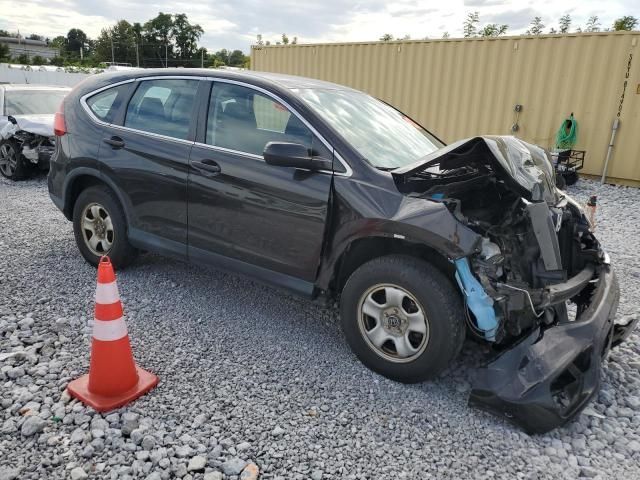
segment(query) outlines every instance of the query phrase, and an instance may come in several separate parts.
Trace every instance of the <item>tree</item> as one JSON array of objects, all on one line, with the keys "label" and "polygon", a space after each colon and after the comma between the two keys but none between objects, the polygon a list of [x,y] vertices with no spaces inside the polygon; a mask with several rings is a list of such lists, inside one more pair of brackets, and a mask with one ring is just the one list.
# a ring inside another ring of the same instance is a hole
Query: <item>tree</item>
[{"label": "tree", "polygon": [[27,39],[34,40],[43,41],[45,40],[43,36],[36,34],[30,34],[27,38]]},{"label": "tree", "polygon": [[289,44],[289,40],[288,36],[284,33],[283,32],[281,39],[282,37],[282,44],[285,45]]},{"label": "tree", "polygon": [[15,61],[19,64],[28,65],[31,63],[27,54],[22,54],[17,57],[16,57]]},{"label": "tree", "polygon": [[588,18],[587,24],[585,30],[587,32],[599,32],[600,30],[600,24],[598,16],[592,16]]},{"label": "tree", "polygon": [[448,31],[445,31],[442,36],[443,39],[447,39],[450,38],[450,35]]},{"label": "tree", "polygon": [[175,14],[174,17],[171,33],[175,42],[177,53],[181,59],[191,59],[195,54],[197,50],[197,42],[204,32],[201,26],[197,24],[192,24],[189,22],[186,14]]},{"label": "tree", "polygon": [[125,20],[121,20],[111,27],[103,29],[95,44],[95,52],[97,60],[104,62],[128,63],[135,64],[136,59],[135,46],[135,33],[130,23]]},{"label": "tree", "polygon": [[45,58],[39,55],[37,55],[32,58],[32,64],[35,65],[43,65],[47,63],[45,59]]},{"label": "tree", "polygon": [[244,65],[245,61],[245,57],[244,53],[240,50],[235,50],[230,53],[228,57],[228,61],[227,65],[232,66],[238,67],[242,67]]},{"label": "tree", "polygon": [[568,33],[572,22],[570,14],[565,14],[560,18],[559,23],[559,32],[563,34],[564,34]]},{"label": "tree", "polygon": [[531,23],[529,30],[527,30],[526,34],[529,35],[541,35],[545,26],[542,22],[542,21],[541,17],[537,16],[535,16]]},{"label": "tree", "polygon": [[485,37],[497,37],[505,34],[509,26],[505,24],[499,25],[494,23],[492,24],[488,24],[484,26],[482,30],[479,31],[480,36]]},{"label": "tree", "polygon": [[61,56],[57,56],[49,60],[49,62],[51,65],[58,66],[60,67],[64,65],[64,60]]},{"label": "tree", "polygon": [[58,36],[53,38],[50,42],[49,46],[58,49],[58,55],[61,56],[64,54],[66,42],[66,37],[64,36]]},{"label": "tree", "polygon": [[386,42],[393,41],[394,39],[393,35],[389,33],[385,33],[378,39],[381,41]]},{"label": "tree", "polygon": [[10,54],[8,46],[5,44],[0,44],[0,61],[4,62],[10,60]]},{"label": "tree", "polygon": [[638,19],[632,16],[624,16],[615,20],[613,24],[613,31],[633,31],[638,23]]},{"label": "tree", "polygon": [[71,54],[73,56],[80,56],[80,49],[84,49],[88,42],[88,36],[80,29],[74,28],[69,30],[66,37],[65,48],[66,52]]},{"label": "tree", "polygon": [[294,45],[298,43],[298,37],[296,36],[294,36],[291,42],[292,45]]},{"label": "tree", "polygon": [[477,29],[477,25],[479,22],[479,13],[476,11],[468,14],[466,19],[463,25],[463,34],[465,38],[477,36],[478,32]]}]

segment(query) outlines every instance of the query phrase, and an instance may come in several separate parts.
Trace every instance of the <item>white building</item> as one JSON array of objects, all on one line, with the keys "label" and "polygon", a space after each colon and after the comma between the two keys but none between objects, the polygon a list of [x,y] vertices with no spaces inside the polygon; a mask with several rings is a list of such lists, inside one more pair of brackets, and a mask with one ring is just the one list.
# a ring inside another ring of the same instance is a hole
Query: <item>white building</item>
[{"label": "white building", "polygon": [[0,44],[8,45],[10,57],[14,59],[21,55],[26,55],[30,60],[35,56],[40,56],[46,59],[50,59],[58,56],[59,52],[57,48],[50,47],[44,41],[10,37],[0,37]]}]

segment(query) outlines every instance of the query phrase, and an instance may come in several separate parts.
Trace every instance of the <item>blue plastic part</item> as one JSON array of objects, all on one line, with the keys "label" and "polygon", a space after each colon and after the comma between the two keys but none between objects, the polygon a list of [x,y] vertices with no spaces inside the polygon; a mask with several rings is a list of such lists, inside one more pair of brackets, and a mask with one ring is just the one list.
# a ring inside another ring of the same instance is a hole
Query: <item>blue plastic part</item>
[{"label": "blue plastic part", "polygon": [[493,306],[493,300],[486,292],[478,280],[473,275],[470,269],[469,263],[467,258],[462,258],[454,261],[456,272],[455,276],[459,286],[465,296],[468,307],[476,317],[478,328],[485,333],[485,340],[494,341],[498,325],[498,321]]},{"label": "blue plastic part", "polygon": [[442,200],[444,197],[444,193],[437,193],[432,195],[431,194],[431,198],[435,200]]}]

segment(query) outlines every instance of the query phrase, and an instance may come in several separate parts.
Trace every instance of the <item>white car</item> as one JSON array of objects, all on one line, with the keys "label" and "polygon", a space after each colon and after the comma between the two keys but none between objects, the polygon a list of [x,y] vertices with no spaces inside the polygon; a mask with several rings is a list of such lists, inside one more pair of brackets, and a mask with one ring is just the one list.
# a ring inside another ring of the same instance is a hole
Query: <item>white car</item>
[{"label": "white car", "polygon": [[67,87],[36,85],[0,85],[0,174],[10,179],[17,180],[25,177],[34,166],[46,170],[49,166],[49,160],[53,152],[55,144],[54,127],[54,115],[64,98],[71,89]]}]

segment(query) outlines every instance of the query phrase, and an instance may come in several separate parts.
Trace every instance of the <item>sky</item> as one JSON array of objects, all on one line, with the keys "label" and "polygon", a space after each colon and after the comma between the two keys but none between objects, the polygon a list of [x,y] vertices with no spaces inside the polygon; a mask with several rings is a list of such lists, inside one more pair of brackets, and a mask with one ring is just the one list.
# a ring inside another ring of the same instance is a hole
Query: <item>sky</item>
[{"label": "sky", "polygon": [[475,11],[479,12],[481,26],[487,23],[509,24],[508,34],[524,34],[533,16],[540,16],[547,30],[554,26],[557,30],[558,19],[568,12],[573,20],[573,27],[584,26],[591,15],[598,15],[602,28],[610,27],[614,19],[630,14],[640,19],[640,0],[406,0],[388,1],[374,0],[349,2],[338,0],[305,1],[296,0],[139,0],[135,3],[119,0],[0,0],[0,30],[19,31],[24,35],[35,33],[52,38],[58,35],[64,35],[72,28],[80,28],[92,38],[96,38],[102,29],[121,19],[143,23],[161,11],[165,13],[186,13],[191,22],[200,24],[205,32],[199,43],[211,52],[222,48],[241,49],[247,54],[258,33],[274,44],[284,31],[290,38],[297,36],[299,43],[360,41],[373,41],[387,32],[398,38],[407,35],[414,39],[441,38],[445,31],[452,37],[462,37],[462,26],[467,14]]}]

